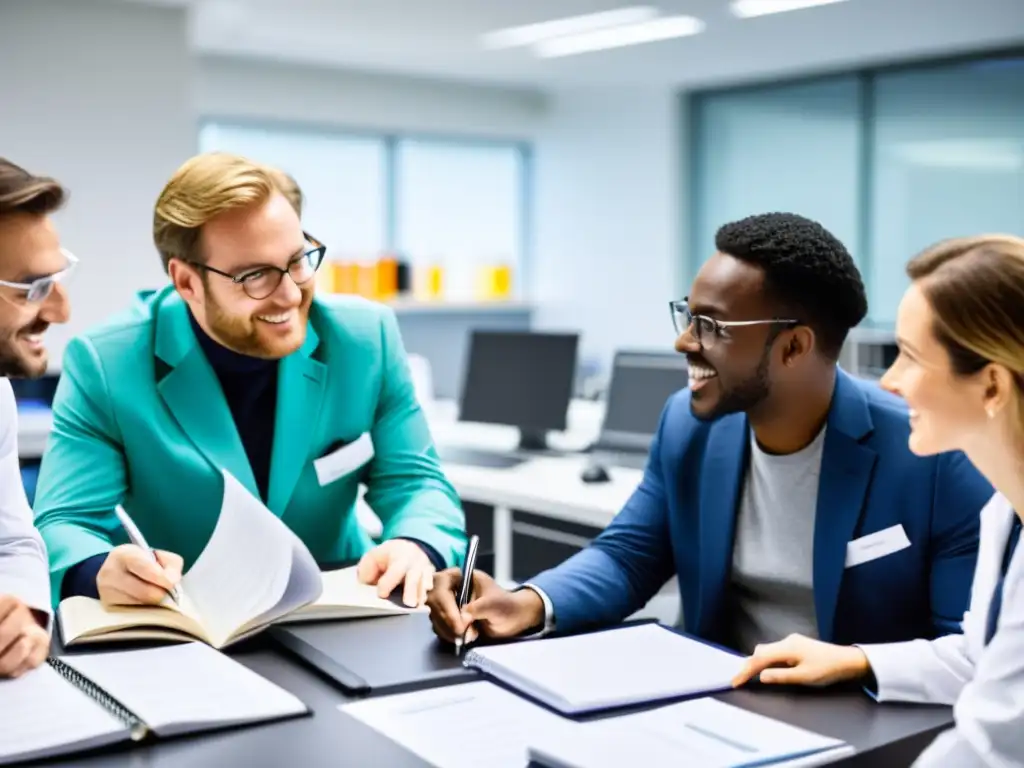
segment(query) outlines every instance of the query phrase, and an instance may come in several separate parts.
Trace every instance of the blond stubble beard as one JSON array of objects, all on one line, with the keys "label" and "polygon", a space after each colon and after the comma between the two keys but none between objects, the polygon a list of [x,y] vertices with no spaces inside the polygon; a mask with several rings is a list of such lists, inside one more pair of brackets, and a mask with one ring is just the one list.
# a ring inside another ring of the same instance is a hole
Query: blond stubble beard
[{"label": "blond stubble beard", "polygon": [[298,308],[299,318],[299,328],[303,329],[298,342],[293,348],[282,351],[268,349],[266,344],[260,338],[258,323],[253,317],[243,318],[226,312],[207,289],[205,293],[204,310],[210,329],[222,344],[239,353],[263,359],[280,359],[295,351],[300,347],[305,336],[304,331],[314,293],[313,287],[299,286],[302,293],[302,301]]}]

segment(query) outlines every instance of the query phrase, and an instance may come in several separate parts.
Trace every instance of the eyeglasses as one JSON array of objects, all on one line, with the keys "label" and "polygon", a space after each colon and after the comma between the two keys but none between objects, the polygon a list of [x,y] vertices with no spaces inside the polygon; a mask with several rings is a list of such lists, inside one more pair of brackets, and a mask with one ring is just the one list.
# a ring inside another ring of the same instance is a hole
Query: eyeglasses
[{"label": "eyeglasses", "polygon": [[288,262],[286,269],[270,265],[258,267],[237,275],[230,274],[204,264],[193,261],[186,262],[195,267],[222,276],[241,286],[249,297],[256,300],[266,299],[276,291],[285,275],[289,275],[296,285],[301,285],[311,280],[322,263],[327,247],[304,231],[303,236],[313,246]]},{"label": "eyeglasses", "polygon": [[681,335],[688,329],[692,328],[694,336],[704,349],[712,348],[719,339],[729,337],[729,328],[736,327],[771,324],[781,324],[792,327],[798,324],[798,320],[777,318],[773,319],[742,321],[720,321],[704,315],[695,315],[689,310],[688,297],[683,299],[669,302],[670,309],[677,337]]},{"label": "eyeglasses", "polygon": [[27,301],[31,303],[38,303],[43,301],[50,295],[55,284],[59,282],[66,282],[71,276],[79,260],[69,251],[62,248],[61,252],[68,265],[62,270],[53,274],[37,278],[27,283],[23,283],[0,280],[0,285],[23,292]]}]

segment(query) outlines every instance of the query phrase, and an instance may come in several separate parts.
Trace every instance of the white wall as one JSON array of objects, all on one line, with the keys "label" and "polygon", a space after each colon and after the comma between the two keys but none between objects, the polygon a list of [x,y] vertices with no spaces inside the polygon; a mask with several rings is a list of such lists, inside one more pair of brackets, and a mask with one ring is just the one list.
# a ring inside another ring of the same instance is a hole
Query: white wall
[{"label": "white wall", "polygon": [[51,329],[48,339],[54,366],[69,335],[97,322],[128,302],[135,290],[162,284],[165,280],[151,237],[152,207],[163,184],[178,165],[194,151],[195,142],[190,93],[191,69],[184,10],[139,6],[101,0],[0,0],[0,121],[0,154],[34,172],[55,176],[71,190],[69,204],[56,218],[65,243],[82,261],[72,285],[72,320],[67,327]]},{"label": "white wall", "polygon": [[534,319],[538,328],[582,328],[581,356],[608,367],[616,347],[671,348],[674,338],[667,302],[678,297],[682,267],[681,236],[685,211],[681,186],[683,123],[680,102],[670,89],[598,89],[562,93],[552,98],[545,127],[536,145],[535,252],[532,273],[537,309]]},{"label": "white wall", "polygon": [[533,255],[527,268],[532,300],[536,299],[535,325],[544,328],[581,328],[583,357],[607,366],[616,347],[665,347],[673,341],[667,302],[677,294],[681,264],[680,223],[686,211],[680,195],[680,154],[683,140],[678,99],[671,89],[580,89],[541,96],[535,92],[459,85],[283,64],[203,57],[197,82],[197,110],[200,115],[316,124],[346,128],[436,132],[477,136],[525,138],[534,141]]},{"label": "white wall", "polygon": [[[582,327],[584,355],[605,364],[618,346],[666,346],[672,342],[666,301],[676,296],[680,258],[680,220],[685,211],[679,192],[680,129],[677,98],[668,90],[582,89],[545,97],[534,91],[470,86],[262,62],[190,56],[185,10],[96,0],[1,0],[0,67],[19,76],[0,79],[0,146],[7,156],[37,172],[54,175],[71,187],[72,199],[58,220],[67,245],[84,260],[73,286],[74,318],[68,328],[50,333],[56,361],[66,336],[98,321],[129,300],[133,291],[165,281],[150,238],[151,207],[161,186],[181,161],[195,151],[197,120],[204,115],[382,130],[436,132],[466,136],[525,138],[535,142],[534,246],[530,274],[540,327]],[[61,56],[40,54],[39,39]]]},{"label": "white wall", "polygon": [[545,98],[535,91],[474,86],[409,78],[206,56],[200,60],[200,75],[197,81],[196,104],[200,115],[317,124],[340,127],[413,132],[433,132],[485,137],[528,138],[534,136],[545,109]]},{"label": "white wall", "polygon": [[[535,140],[543,129],[547,100],[536,91],[476,86],[392,76],[384,76],[295,65],[206,57],[200,59],[196,90],[196,112],[200,117],[316,125],[328,129],[433,133],[455,136]],[[499,313],[400,313],[399,320],[406,348],[430,360],[436,393],[441,397],[456,397],[461,389],[469,329],[476,327],[512,330],[530,327],[529,311]]]}]

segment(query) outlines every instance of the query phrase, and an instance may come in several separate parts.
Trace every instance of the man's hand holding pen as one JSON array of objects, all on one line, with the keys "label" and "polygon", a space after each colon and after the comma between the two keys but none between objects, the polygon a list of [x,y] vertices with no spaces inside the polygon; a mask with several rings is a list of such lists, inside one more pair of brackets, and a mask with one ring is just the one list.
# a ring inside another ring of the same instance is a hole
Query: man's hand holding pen
[{"label": "man's hand holding pen", "polygon": [[474,571],[471,588],[472,597],[460,611],[458,606],[457,595],[462,585],[462,571],[458,568],[450,568],[436,574],[433,588],[426,598],[434,631],[444,641],[454,643],[464,637],[466,644],[472,643],[480,636],[496,639],[518,637],[531,628],[544,625],[544,604],[539,595],[530,588],[513,591],[505,590],[486,574],[480,571]]},{"label": "man's hand holding pen", "polygon": [[133,543],[116,547],[110,552],[97,574],[96,582],[100,599],[106,605],[156,605],[162,603],[175,589],[181,578],[183,562],[179,555],[161,550],[153,550],[155,559],[145,550]]}]

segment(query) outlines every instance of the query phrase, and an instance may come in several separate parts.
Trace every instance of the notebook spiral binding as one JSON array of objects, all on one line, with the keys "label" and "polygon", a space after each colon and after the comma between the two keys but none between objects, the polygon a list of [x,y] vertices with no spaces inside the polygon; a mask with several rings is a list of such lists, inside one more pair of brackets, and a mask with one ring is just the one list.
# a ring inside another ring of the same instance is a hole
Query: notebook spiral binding
[{"label": "notebook spiral binding", "polygon": [[464,666],[477,668],[484,672],[488,672],[490,667],[488,660],[474,650],[470,650],[466,655],[463,662]]},{"label": "notebook spiral binding", "polygon": [[149,728],[144,722],[116,699],[79,672],[56,657],[50,657],[47,661],[62,677],[88,696],[122,722],[130,729],[132,741],[140,741],[148,734]]}]

